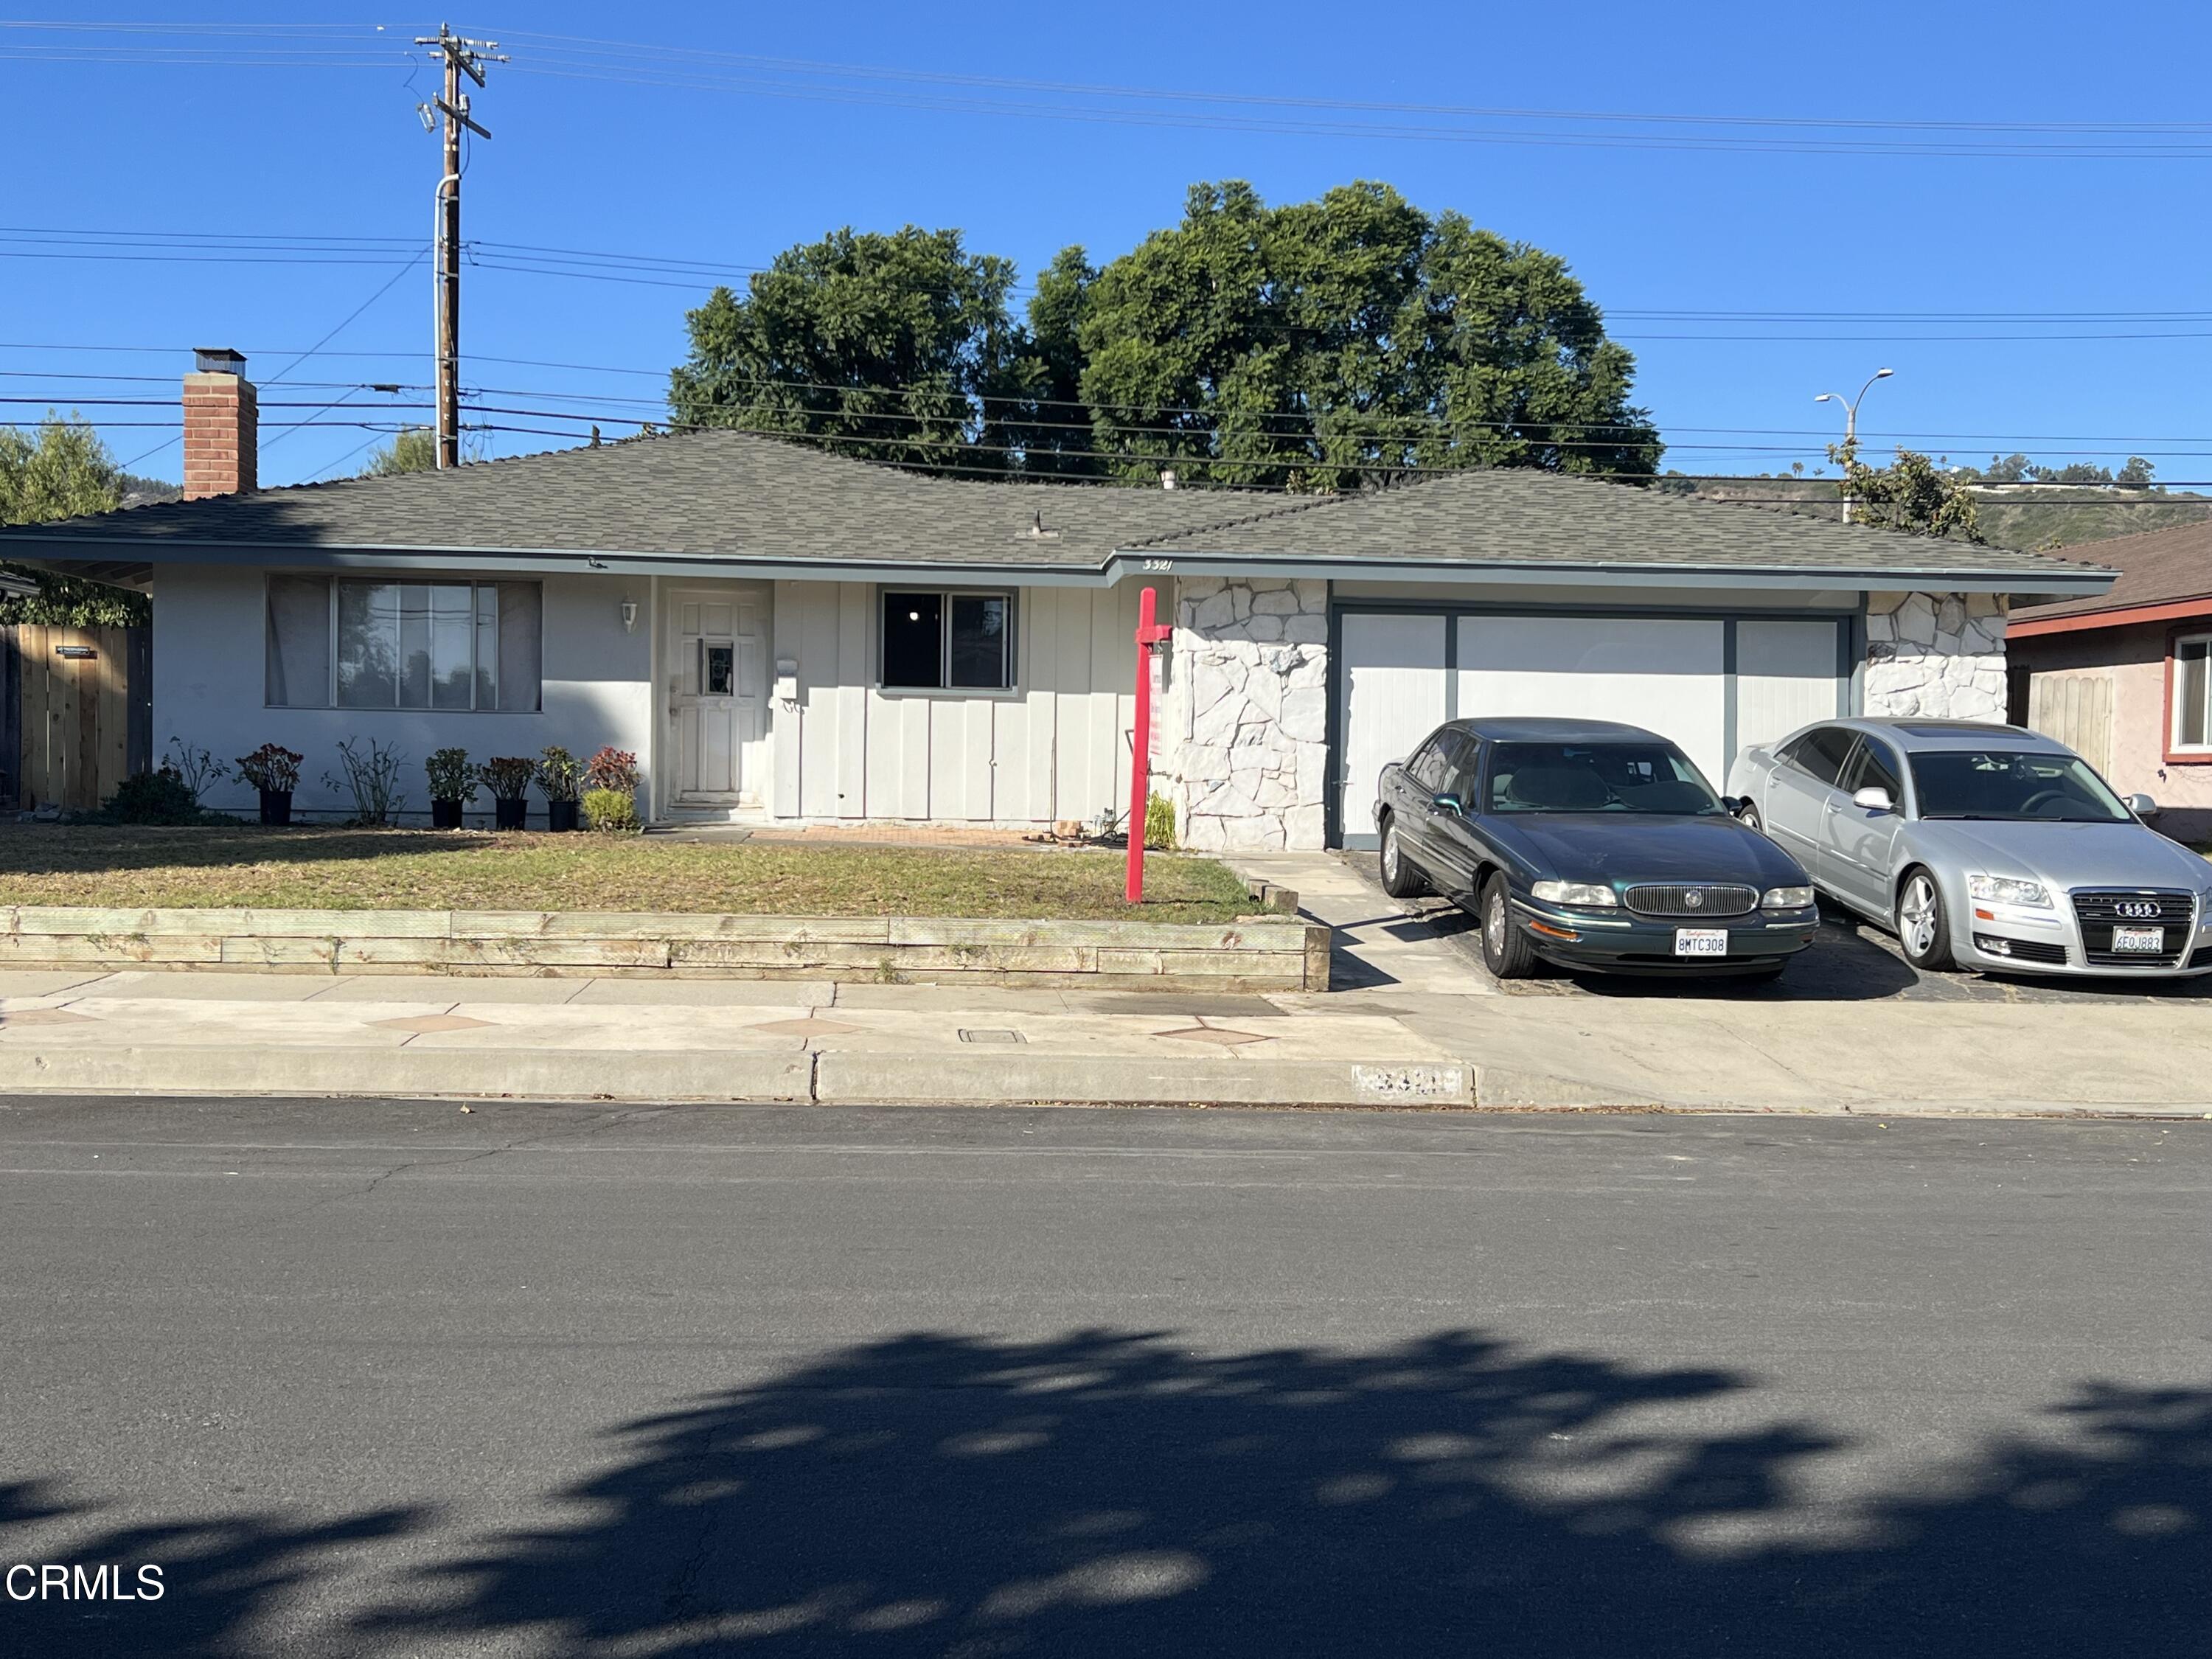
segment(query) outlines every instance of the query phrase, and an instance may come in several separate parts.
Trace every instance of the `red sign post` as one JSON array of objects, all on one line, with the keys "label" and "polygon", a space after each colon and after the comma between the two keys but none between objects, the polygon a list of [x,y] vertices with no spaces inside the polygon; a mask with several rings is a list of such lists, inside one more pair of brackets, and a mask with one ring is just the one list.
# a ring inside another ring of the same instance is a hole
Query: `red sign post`
[{"label": "red sign post", "polygon": [[1135,700],[1125,896],[1131,905],[1142,902],[1146,831],[1149,796],[1149,754],[1152,732],[1152,659],[1172,636],[1172,627],[1156,622],[1157,595],[1154,588],[1146,587],[1140,594],[1139,623],[1134,637],[1137,648]]}]

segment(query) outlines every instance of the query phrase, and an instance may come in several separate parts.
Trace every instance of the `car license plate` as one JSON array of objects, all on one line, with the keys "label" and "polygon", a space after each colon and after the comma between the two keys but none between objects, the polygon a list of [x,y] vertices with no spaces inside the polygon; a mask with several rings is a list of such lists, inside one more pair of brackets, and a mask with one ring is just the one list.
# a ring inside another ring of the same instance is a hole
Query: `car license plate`
[{"label": "car license plate", "polygon": [[1674,938],[1674,954],[1679,957],[1711,956],[1725,956],[1728,952],[1728,932],[1723,929],[1703,929],[1677,928]]},{"label": "car license plate", "polygon": [[2166,950],[2166,932],[2162,927],[2114,927],[2111,946],[2114,951],[2161,953]]}]

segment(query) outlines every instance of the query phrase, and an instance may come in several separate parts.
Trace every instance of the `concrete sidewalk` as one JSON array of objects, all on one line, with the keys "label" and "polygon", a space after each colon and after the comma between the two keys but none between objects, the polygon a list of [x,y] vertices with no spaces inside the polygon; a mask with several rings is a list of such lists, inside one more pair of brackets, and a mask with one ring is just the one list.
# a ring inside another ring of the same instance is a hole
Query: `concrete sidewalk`
[{"label": "concrete sidewalk", "polygon": [[1468,1067],[1391,1014],[1352,1010],[1293,1015],[1266,998],[794,982],[130,972],[105,975],[0,973],[0,1092],[339,1094],[870,1103],[1065,1103],[1467,1106],[1474,1099]]}]

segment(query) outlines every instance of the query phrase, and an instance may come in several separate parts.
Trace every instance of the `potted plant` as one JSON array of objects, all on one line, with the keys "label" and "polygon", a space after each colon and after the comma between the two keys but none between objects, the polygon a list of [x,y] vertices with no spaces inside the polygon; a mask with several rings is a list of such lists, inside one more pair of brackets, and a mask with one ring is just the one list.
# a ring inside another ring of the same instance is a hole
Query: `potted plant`
[{"label": "potted plant", "polygon": [[464,809],[479,786],[479,773],[471,763],[465,749],[450,747],[434,751],[425,763],[425,772],[429,788],[432,828],[454,830],[462,827]]},{"label": "potted plant", "polygon": [[260,821],[264,825],[282,826],[289,824],[293,794],[298,781],[303,755],[273,743],[265,743],[247,756],[237,757],[240,777],[259,792]]},{"label": "potted plant", "polygon": [[526,791],[537,771],[537,763],[527,757],[493,757],[480,769],[479,777],[495,799],[495,827],[500,830],[521,830],[526,827],[527,805]]},{"label": "potted plant", "polygon": [[574,831],[579,826],[579,798],[582,779],[582,768],[573,755],[561,745],[546,745],[536,764],[536,781],[548,804],[548,830],[556,832]]}]

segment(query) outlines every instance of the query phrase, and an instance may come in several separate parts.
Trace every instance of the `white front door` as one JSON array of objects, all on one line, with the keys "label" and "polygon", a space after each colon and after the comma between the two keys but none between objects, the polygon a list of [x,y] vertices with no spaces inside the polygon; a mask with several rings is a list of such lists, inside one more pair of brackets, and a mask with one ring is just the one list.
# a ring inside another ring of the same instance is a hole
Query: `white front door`
[{"label": "white front door", "polygon": [[757,592],[732,588],[675,589],[667,595],[669,712],[676,764],[672,801],[678,805],[757,805],[763,781],[761,775],[766,735],[765,597]]}]

